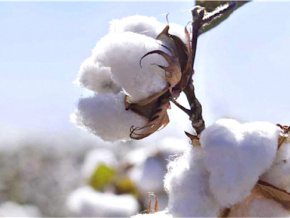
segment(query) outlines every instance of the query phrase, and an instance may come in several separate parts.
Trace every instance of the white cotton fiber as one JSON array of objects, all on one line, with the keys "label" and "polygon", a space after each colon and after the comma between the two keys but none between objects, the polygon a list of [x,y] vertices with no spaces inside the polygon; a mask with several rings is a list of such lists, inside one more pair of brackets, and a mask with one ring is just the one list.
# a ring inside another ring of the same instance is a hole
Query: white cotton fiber
[{"label": "white cotton fiber", "polygon": [[96,93],[113,93],[118,94],[121,90],[121,88],[114,83],[111,77],[112,77],[110,68],[102,66],[100,63],[94,63],[93,59],[92,58],[87,58],[82,64],[79,71],[79,75],[75,83],[78,85],[93,91]]},{"label": "white cotton fiber", "polygon": [[[126,17],[122,19],[117,20],[117,19],[112,21],[111,23],[110,30],[111,33],[132,32],[145,35],[150,37],[155,38],[159,35],[164,28],[165,28],[166,24],[159,22],[156,18],[137,15],[133,16]],[[181,38],[184,42],[185,43],[187,43],[187,41],[185,33],[185,27],[182,26],[174,23],[169,23],[170,28],[169,29],[169,34],[175,35]]]},{"label": "white cotton fiber", "polygon": [[169,214],[167,210],[162,210],[164,211],[160,211],[155,213],[146,214],[148,213],[139,214],[131,217],[132,218],[148,218],[146,217],[151,218],[170,218],[174,217],[170,214]]},{"label": "white cotton fiber", "polygon": [[110,30],[111,33],[133,32],[135,33],[142,34],[146,35],[153,38],[156,38],[165,26],[165,25],[158,21],[157,20],[156,18],[137,15],[133,16],[131,16],[120,19],[118,19],[111,21]]},{"label": "white cotton fiber", "polygon": [[199,147],[192,147],[192,148],[174,161],[169,163],[168,172],[165,177],[165,187],[168,193],[169,198],[168,209],[170,214],[174,217],[213,217],[218,216],[221,209],[217,202],[214,198],[209,189],[208,178],[209,180],[209,174],[206,169],[204,163],[204,155],[202,149]]},{"label": "white cotton fiber", "polygon": [[0,206],[0,217],[41,217],[41,214],[39,210],[36,206],[32,205],[19,205],[18,203],[10,201],[9,201],[2,203]]},{"label": "white cotton fiber", "polygon": [[155,65],[156,64],[164,66],[168,66],[168,64],[162,56],[155,54],[150,55],[144,58],[141,63],[142,67],[140,65],[140,61],[143,55],[154,50],[167,50],[160,46],[161,42],[152,38],[142,35],[130,32],[125,32],[118,34],[109,34],[101,39],[97,44],[93,52],[94,61],[111,68],[112,78],[115,83],[121,87],[131,96],[133,101],[141,100],[153,95],[163,90],[167,86],[167,82],[165,79],[165,74],[164,70]]},{"label": "white cotton fiber", "polygon": [[118,161],[117,161],[116,157],[112,151],[108,149],[104,149],[98,148],[100,149],[95,149],[91,151],[86,155],[84,163],[82,168],[82,172],[85,178],[88,179],[91,177],[99,165],[103,164],[111,168],[112,168],[116,169],[118,165]]},{"label": "white cotton fiber", "polygon": [[273,185],[285,190],[290,193],[290,144],[288,143],[284,143],[277,152],[276,158],[274,163],[270,169],[261,177],[262,180],[267,182]]},{"label": "white cotton fiber", "polygon": [[102,193],[94,191],[91,187],[83,187],[78,189],[71,193],[67,201],[67,206],[69,210],[73,213],[73,215],[84,217],[128,217],[138,213],[139,208],[137,200],[131,195],[117,195],[110,193]]},{"label": "white cotton fiber", "polygon": [[210,172],[209,182],[211,191],[220,204],[224,207],[229,207],[243,200],[250,195],[251,190],[258,180],[260,175],[270,168],[275,158],[277,148],[279,132],[280,132],[279,128],[272,124],[264,122],[257,122],[242,124],[234,120],[228,119],[224,119],[217,122],[203,131],[201,135],[201,144],[205,154],[205,162],[207,170]]},{"label": "white cotton fiber", "polygon": [[121,91],[118,95],[110,94],[106,94],[96,95],[92,97],[85,98],[81,98],[78,103],[76,112],[70,117],[73,123],[92,132],[100,137],[106,141],[125,140],[130,139],[130,130],[131,126],[140,127],[146,125],[146,120],[140,116],[129,110],[125,111],[124,97],[126,96]]}]

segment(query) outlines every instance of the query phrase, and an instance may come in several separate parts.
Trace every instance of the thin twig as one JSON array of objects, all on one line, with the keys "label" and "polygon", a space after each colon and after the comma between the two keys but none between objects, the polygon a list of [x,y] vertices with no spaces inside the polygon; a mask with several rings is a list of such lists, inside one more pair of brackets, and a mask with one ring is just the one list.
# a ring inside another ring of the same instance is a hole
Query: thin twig
[{"label": "thin twig", "polygon": [[184,91],[190,106],[190,113],[189,115],[192,122],[192,125],[198,135],[204,130],[205,126],[205,124],[202,115],[202,107],[195,95],[195,90],[193,84],[192,76],[194,73],[194,69],[193,71],[195,59],[197,46],[197,42],[200,29],[202,26],[202,20],[204,16],[205,12],[204,8],[200,7],[195,7],[192,11],[193,20],[192,25],[192,30],[191,51],[191,77]]}]

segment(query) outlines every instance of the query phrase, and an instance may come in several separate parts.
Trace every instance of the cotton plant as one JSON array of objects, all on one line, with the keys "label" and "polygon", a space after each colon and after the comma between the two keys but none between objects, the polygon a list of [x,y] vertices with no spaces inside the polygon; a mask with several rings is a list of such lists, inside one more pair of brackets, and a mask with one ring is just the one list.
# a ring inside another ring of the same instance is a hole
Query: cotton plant
[{"label": "cotton plant", "polygon": [[[141,16],[134,16],[111,22],[109,33],[98,42],[91,55],[82,65],[75,83],[94,92],[93,96],[80,99],[75,112],[70,118],[76,125],[97,135],[105,141],[128,140],[139,140],[147,137],[166,126],[170,121],[167,111],[172,103],[188,115],[193,128],[192,133],[186,132],[186,136],[190,139],[191,145],[174,158],[166,157],[167,162],[167,171],[165,175],[165,165],[156,164],[159,160],[157,155],[140,156],[142,160],[135,160],[139,151],[134,151],[126,157],[137,162],[129,174],[141,191],[148,192],[150,200],[146,211],[133,217],[190,217],[265,216],[290,216],[290,181],[289,177],[290,147],[288,134],[290,127],[263,122],[241,123],[232,119],[222,119],[206,128],[202,115],[202,107],[195,94],[193,82],[196,48],[198,36],[220,23],[245,2],[215,3],[197,1],[206,7],[197,6],[192,9],[193,19],[191,33],[186,29],[171,23],[166,25],[159,22],[155,19]],[[164,210],[158,212],[158,196],[151,191],[158,192],[162,186],[168,195],[168,202]],[[186,95],[190,110],[176,101],[182,92]],[[151,196],[155,199],[155,206],[152,206]]]}]

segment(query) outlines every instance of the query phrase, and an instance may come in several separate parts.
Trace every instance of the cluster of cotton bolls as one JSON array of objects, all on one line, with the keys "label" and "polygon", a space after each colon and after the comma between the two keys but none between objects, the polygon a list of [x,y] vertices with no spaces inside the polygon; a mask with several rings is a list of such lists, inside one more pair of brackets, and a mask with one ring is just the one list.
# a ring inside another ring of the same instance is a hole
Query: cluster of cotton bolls
[{"label": "cluster of cotton bolls", "polygon": [[[79,126],[92,132],[106,141],[125,140],[130,138],[130,126],[141,127],[146,124],[146,120],[130,110],[126,111],[124,101],[125,95],[129,96],[130,102],[134,102],[148,98],[162,91],[167,87],[167,83],[164,70],[156,65],[169,66],[164,58],[156,53],[145,57],[142,61],[142,68],[140,65],[140,60],[145,54],[154,50],[161,50],[168,52],[156,38],[166,25],[159,22],[154,18],[146,17],[137,15],[118,20],[112,20],[109,33],[98,42],[93,50],[91,57],[84,61],[80,69],[78,77],[75,83],[94,92],[93,96],[80,99],[75,112],[71,117],[72,122]],[[179,36],[182,40],[186,41],[184,27],[171,23],[169,33]]]},{"label": "cluster of cotton bolls", "polygon": [[289,154],[290,150],[290,144],[284,143],[277,153],[278,141],[281,129],[275,125],[264,122],[257,122],[242,124],[234,120],[228,119],[223,119],[210,126],[201,133],[201,146],[193,146],[180,157],[171,162],[168,167],[168,172],[165,177],[165,188],[168,192],[169,200],[167,208],[160,212],[154,214],[138,215],[134,217],[146,216],[159,217],[215,217],[219,216],[224,208],[232,208],[229,212],[228,216],[247,216],[254,217],[273,216],[277,217],[280,216],[289,217],[290,215],[287,206],[286,208],[273,199],[260,196],[251,195],[251,191],[259,179],[264,181],[288,192],[290,187],[290,158]]},{"label": "cluster of cotton bolls", "polygon": [[[127,148],[124,144],[122,149],[119,147],[113,149],[110,147],[100,149],[98,148],[89,152],[86,156],[82,169],[83,177],[87,182],[87,184],[78,188],[69,195],[67,201],[67,208],[74,216],[115,217],[126,217],[134,215],[145,209],[148,203],[148,192],[154,192],[158,198],[160,209],[165,209],[167,205],[168,199],[164,189],[163,181],[166,171],[167,160],[177,155],[181,155],[190,145],[186,141],[171,137],[167,137],[161,141],[151,146],[142,146]],[[116,182],[108,183],[106,187],[102,189],[96,189],[89,181],[95,174],[99,167],[104,165],[116,172],[114,176],[117,182],[119,177],[126,178],[127,187],[124,187],[121,193]],[[174,146],[178,143],[178,147]],[[132,186],[134,191],[132,193]]]}]

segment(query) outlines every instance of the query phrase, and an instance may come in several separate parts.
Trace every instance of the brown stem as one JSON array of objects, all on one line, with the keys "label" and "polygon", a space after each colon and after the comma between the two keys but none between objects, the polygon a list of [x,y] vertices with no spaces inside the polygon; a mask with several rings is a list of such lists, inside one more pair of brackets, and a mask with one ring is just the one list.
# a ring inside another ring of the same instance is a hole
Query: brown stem
[{"label": "brown stem", "polygon": [[190,105],[191,110],[190,119],[192,123],[192,125],[198,136],[205,128],[205,123],[202,116],[202,106],[196,97],[195,94],[194,86],[192,80],[191,81],[184,90],[184,92],[187,98]]},{"label": "brown stem", "polygon": [[210,22],[216,18],[233,9],[236,5],[236,1],[232,1],[228,6],[222,9],[215,12],[207,17],[205,17],[206,13],[204,8],[199,6],[195,7],[192,11],[193,22],[192,23],[192,28],[191,51],[191,77],[184,91],[190,106],[190,118],[193,127],[198,135],[205,129],[205,123],[203,119],[202,112],[202,106],[198,99],[196,98],[195,93],[195,89],[193,83],[192,76],[194,73],[194,66],[196,54],[197,46],[197,42],[200,31],[203,25]]},{"label": "brown stem", "polygon": [[[193,80],[190,78],[188,83],[184,91],[190,106],[190,112],[189,114],[191,122],[192,120],[192,125],[198,135],[204,130],[205,126],[205,124],[202,115],[202,107],[195,95],[195,91],[193,83]],[[199,7],[195,7],[192,11],[193,20],[192,27],[192,33],[191,50],[191,78],[193,74],[194,74],[194,70],[193,70],[196,53],[197,45],[197,41],[200,29],[203,25],[202,22],[205,12],[204,8]]]}]

